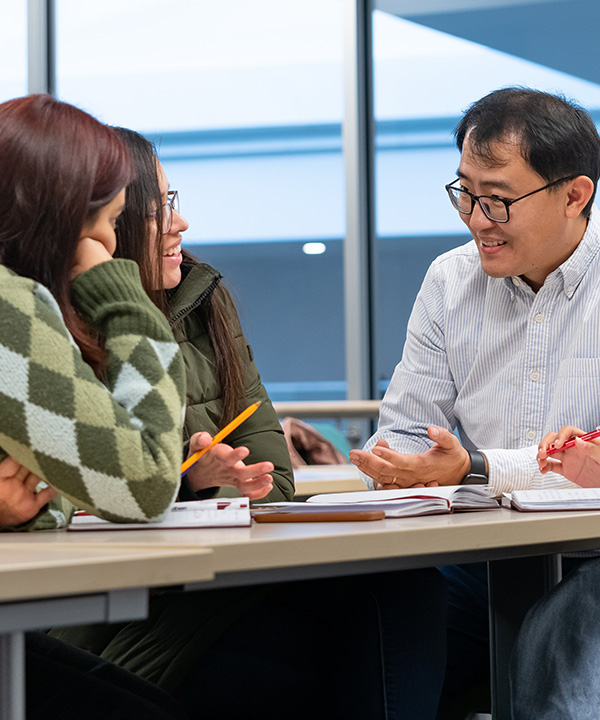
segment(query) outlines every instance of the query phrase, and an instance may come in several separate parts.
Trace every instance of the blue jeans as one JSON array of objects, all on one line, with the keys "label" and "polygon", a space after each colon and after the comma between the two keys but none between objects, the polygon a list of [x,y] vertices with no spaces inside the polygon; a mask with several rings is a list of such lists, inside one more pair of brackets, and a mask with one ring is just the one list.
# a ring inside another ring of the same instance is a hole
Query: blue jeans
[{"label": "blue jeans", "polygon": [[210,720],[259,720],[284,717],[288,720],[423,720],[434,717],[444,676],[446,641],[446,584],[440,573],[434,568],[288,583],[273,585],[267,599],[233,624],[195,664],[174,694],[192,718],[203,716],[198,709],[209,709]]},{"label": "blue jeans", "polygon": [[489,681],[490,673],[487,563],[473,563],[461,565],[442,566],[440,570],[448,584],[447,655],[446,674],[436,720],[461,720],[472,710],[483,712],[488,711],[490,702]]},{"label": "blue jeans", "polygon": [[596,720],[600,715],[600,557],[583,562],[530,610],[520,631],[511,662],[511,693],[513,720]]}]

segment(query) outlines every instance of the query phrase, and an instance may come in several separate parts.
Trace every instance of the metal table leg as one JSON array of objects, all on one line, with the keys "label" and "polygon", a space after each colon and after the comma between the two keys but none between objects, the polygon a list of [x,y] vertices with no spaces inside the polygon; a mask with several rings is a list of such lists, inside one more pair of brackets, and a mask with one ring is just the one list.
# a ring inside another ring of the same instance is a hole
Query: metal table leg
[{"label": "metal table leg", "polygon": [[5,634],[0,634],[0,666],[3,670],[0,674],[0,720],[25,720],[25,641],[23,632],[13,632]]},{"label": "metal table leg", "polygon": [[560,555],[553,555],[494,561],[488,562],[490,623],[492,720],[511,720],[509,666],[511,652],[521,625],[528,610],[541,596],[560,580]]}]

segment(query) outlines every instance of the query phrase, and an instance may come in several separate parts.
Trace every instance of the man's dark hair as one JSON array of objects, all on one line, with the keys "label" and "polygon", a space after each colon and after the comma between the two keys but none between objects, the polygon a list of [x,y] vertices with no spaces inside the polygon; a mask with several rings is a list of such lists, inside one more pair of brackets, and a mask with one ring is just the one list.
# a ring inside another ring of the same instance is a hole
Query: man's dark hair
[{"label": "man's dark hair", "polygon": [[494,165],[500,160],[493,155],[493,142],[516,140],[520,145],[522,156],[537,173],[549,183],[562,177],[584,175],[594,182],[594,192],[583,212],[585,217],[589,217],[600,173],[600,139],[595,125],[589,113],[575,103],[564,97],[528,88],[511,87],[493,91],[469,107],[454,132],[458,148],[462,152],[465,137],[468,131],[471,150],[485,162]]}]

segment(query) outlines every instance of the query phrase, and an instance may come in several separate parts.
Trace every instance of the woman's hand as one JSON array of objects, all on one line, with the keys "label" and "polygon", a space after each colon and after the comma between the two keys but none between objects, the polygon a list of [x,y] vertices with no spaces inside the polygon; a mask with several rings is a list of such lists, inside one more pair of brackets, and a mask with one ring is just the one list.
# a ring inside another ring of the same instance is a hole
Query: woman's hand
[{"label": "woman's hand", "polygon": [[80,239],[75,252],[75,262],[71,272],[71,280],[75,279],[78,275],[90,269],[94,266],[112,259],[112,255],[102,241],[94,239],[90,237],[84,237]]},{"label": "woman's hand", "polygon": [[0,462],[0,526],[7,527],[19,525],[28,521],[35,517],[38,513],[58,493],[53,488],[47,487],[36,493],[36,488],[40,482],[40,478],[35,475],[11,457]]},{"label": "woman's hand", "polygon": [[[187,476],[191,487],[196,492],[210,487],[221,486],[235,487],[243,495],[255,501],[266,496],[273,489],[273,480],[270,474],[274,469],[272,462],[261,462],[246,466],[243,461],[249,454],[249,450],[245,447],[234,448],[219,442],[188,470]],[[208,445],[212,440],[211,434],[204,432],[200,432],[193,435],[190,440],[189,456]]]},{"label": "woman's hand", "polygon": [[[558,433],[550,432],[544,437],[539,446],[537,458],[540,471],[544,474],[551,471],[560,474],[569,480],[584,487],[600,487],[600,439],[595,439],[584,441],[577,438],[585,432],[573,426],[564,426]],[[552,444],[558,449],[575,436],[575,442],[574,446],[552,455],[548,455],[548,450]]]}]

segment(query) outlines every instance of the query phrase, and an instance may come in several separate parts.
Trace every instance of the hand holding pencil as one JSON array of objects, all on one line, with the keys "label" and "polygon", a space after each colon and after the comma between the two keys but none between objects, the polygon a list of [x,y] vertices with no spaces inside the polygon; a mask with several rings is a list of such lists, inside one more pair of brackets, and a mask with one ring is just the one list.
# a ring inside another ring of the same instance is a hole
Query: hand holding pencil
[{"label": "hand holding pencil", "polygon": [[246,447],[232,447],[221,442],[258,408],[260,403],[254,403],[220,431],[212,438],[208,432],[200,432],[193,435],[190,440],[190,457],[182,464],[182,476],[187,473],[187,479],[192,489],[196,492],[210,487],[223,486],[235,487],[241,494],[254,500],[264,498],[272,489],[273,480],[270,474],[274,469],[273,463],[266,461],[247,465],[243,462],[250,453]]}]

